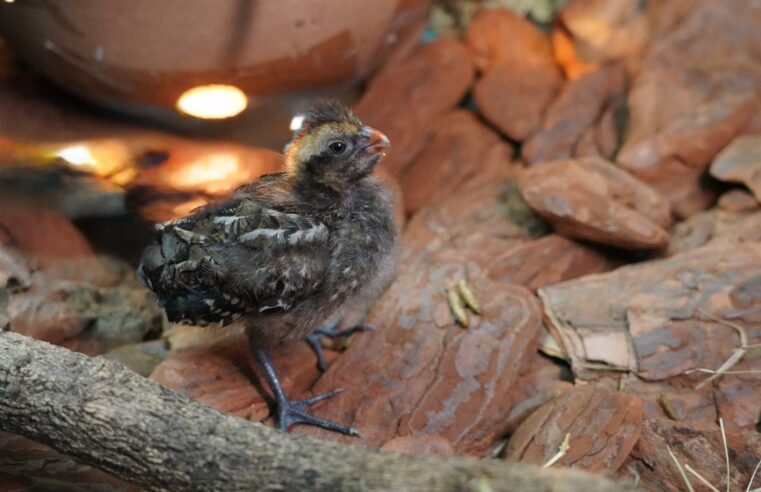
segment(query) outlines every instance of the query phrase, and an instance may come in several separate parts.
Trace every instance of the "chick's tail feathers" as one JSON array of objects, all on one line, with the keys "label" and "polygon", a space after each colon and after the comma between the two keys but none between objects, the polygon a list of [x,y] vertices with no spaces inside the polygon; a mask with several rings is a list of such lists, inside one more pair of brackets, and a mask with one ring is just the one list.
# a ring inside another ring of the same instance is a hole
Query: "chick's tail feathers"
[{"label": "chick's tail feathers", "polygon": [[138,276],[142,283],[155,293],[170,322],[206,326],[214,324],[227,325],[242,315],[244,306],[239,299],[209,286],[218,285],[211,259],[206,251],[198,244],[189,243],[169,229],[165,229],[160,234],[159,241],[151,245],[145,250],[142,261],[138,269]]}]

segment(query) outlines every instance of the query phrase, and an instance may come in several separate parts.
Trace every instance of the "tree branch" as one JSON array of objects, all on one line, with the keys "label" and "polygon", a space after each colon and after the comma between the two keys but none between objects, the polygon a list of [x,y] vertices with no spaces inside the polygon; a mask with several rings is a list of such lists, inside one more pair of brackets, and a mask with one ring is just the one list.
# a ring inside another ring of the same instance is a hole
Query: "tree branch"
[{"label": "tree branch", "polygon": [[92,358],[16,334],[0,332],[0,428],[20,434],[48,445],[79,460],[150,490],[241,490],[436,491],[475,490],[479,491],[520,490],[553,491],[617,491],[634,489],[599,477],[567,471],[551,471],[525,465],[462,457],[444,458],[399,455],[286,434],[222,413],[165,388],[115,363],[99,358]]}]

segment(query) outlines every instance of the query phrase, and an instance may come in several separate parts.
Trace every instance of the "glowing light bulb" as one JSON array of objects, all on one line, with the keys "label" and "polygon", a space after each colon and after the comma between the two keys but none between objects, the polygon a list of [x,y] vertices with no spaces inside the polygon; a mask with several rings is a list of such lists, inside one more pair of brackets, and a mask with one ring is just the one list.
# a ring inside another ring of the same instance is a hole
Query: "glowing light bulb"
[{"label": "glowing light bulb", "polygon": [[305,115],[301,114],[296,114],[292,119],[290,125],[290,130],[292,131],[296,131],[300,130],[302,125],[305,118]]},{"label": "glowing light bulb", "polygon": [[60,150],[55,154],[66,161],[70,164],[79,167],[91,167],[96,164],[95,160],[89,149],[85,146],[72,146]]},{"label": "glowing light bulb", "polygon": [[248,102],[246,94],[240,89],[231,85],[215,84],[192,87],[186,91],[178,98],[176,106],[179,111],[194,117],[205,119],[222,119],[236,116],[246,109]]}]

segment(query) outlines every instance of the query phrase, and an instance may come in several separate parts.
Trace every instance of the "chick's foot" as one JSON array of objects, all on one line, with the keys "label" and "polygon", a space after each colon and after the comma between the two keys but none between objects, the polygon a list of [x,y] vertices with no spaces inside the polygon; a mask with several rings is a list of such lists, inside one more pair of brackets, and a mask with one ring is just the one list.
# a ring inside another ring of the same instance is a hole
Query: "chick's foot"
[{"label": "chick's foot", "polygon": [[273,392],[276,399],[277,411],[277,423],[280,430],[287,431],[292,424],[300,424],[313,425],[352,436],[360,435],[356,429],[321,418],[307,412],[307,407],[332,397],[343,391],[339,389],[326,392],[304,400],[291,400],[286,397],[274,367],[269,351],[264,349],[254,349],[254,356],[263,369],[267,382]]},{"label": "chick's foot", "polygon": [[337,322],[324,326],[314,331],[304,339],[314,351],[317,358],[317,366],[319,370],[323,372],[327,370],[328,365],[325,359],[320,337],[326,337],[332,340],[354,334],[360,332],[371,331],[375,329],[371,326],[362,324],[340,330],[336,329]]},{"label": "chick's foot", "polygon": [[307,412],[306,409],[313,404],[323,400],[331,398],[342,391],[340,390],[332,390],[304,400],[294,401],[286,399],[277,401],[278,425],[279,429],[284,431],[294,424],[298,424],[315,425],[330,430],[353,436],[360,436],[356,429],[321,418]]}]

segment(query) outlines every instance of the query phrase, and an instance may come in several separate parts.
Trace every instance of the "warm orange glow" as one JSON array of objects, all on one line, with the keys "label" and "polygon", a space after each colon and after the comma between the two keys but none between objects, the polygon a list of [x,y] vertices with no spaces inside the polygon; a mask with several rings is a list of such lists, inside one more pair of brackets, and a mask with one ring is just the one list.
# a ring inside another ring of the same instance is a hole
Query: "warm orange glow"
[{"label": "warm orange glow", "polygon": [[172,215],[171,219],[182,217],[192,213],[192,211],[207,204],[209,200],[199,199],[195,199],[180,204],[173,207],[171,211]]},{"label": "warm orange glow", "polygon": [[132,158],[130,151],[125,143],[116,139],[102,139],[70,144],[64,147],[56,147],[52,149],[52,154],[60,158],[73,167],[80,170],[90,172],[100,176],[109,176],[119,172],[130,166]]},{"label": "warm orange glow", "polygon": [[246,109],[248,102],[245,92],[234,86],[221,84],[213,84],[211,85],[198,86],[185,91],[178,99],[176,105],[178,110],[191,116],[204,119],[222,119],[236,116]]},{"label": "warm orange glow", "polygon": [[239,157],[234,153],[214,153],[202,156],[182,167],[172,178],[172,184],[182,189],[194,189],[201,188],[210,193],[218,193],[227,191],[230,186],[230,182],[240,170]]},{"label": "warm orange glow", "polygon": [[554,56],[563,69],[567,77],[572,80],[576,79],[586,73],[596,70],[599,65],[583,61],[577,55],[575,43],[569,34],[563,29],[557,28],[553,30],[551,38]]}]

